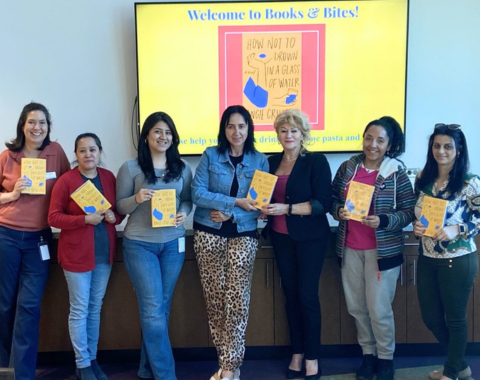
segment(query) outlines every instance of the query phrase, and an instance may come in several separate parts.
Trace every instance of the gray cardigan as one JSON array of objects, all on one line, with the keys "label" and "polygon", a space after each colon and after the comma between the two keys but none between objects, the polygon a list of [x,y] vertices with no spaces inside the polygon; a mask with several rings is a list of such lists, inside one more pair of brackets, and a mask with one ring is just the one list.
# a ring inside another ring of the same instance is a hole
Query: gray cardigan
[{"label": "gray cardigan", "polygon": [[143,241],[153,243],[165,243],[185,235],[185,230],[183,226],[176,227],[171,227],[153,228],[151,224],[151,202],[136,203],[135,196],[140,189],[151,189],[155,190],[166,189],[175,189],[177,201],[176,204],[177,212],[184,211],[187,215],[192,211],[191,190],[192,174],[190,166],[186,161],[182,160],[185,164],[185,168],[179,180],[165,183],[162,178],[162,174],[166,171],[163,169],[155,169],[156,174],[159,178],[156,184],[148,184],[144,175],[136,159],[132,159],[124,163],[119,170],[116,183],[116,207],[119,214],[125,215],[130,214],[124,232],[124,236],[130,239]]}]

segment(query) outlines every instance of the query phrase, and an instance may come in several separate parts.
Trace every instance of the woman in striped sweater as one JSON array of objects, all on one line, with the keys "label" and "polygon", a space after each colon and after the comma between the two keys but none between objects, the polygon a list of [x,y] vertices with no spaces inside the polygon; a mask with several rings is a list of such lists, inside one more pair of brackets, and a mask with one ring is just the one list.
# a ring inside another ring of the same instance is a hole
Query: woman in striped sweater
[{"label": "woman in striped sweater", "polygon": [[[395,345],[395,332],[392,304],[403,258],[403,238],[402,229],[413,221],[415,200],[413,189],[402,162],[396,158],[404,152],[404,136],[399,124],[393,118],[386,116],[368,123],[363,133],[363,153],[352,157],[341,165],[333,181],[333,191],[334,201],[331,215],[339,222],[336,250],[341,260],[342,280],[348,311],[355,318],[358,340],[364,355],[363,363],[355,375],[358,380],[371,380],[376,370],[378,380],[394,380],[393,356]],[[373,197],[368,215],[363,217],[361,222],[350,220],[350,212],[344,207],[350,182],[354,181],[374,186]]]}]

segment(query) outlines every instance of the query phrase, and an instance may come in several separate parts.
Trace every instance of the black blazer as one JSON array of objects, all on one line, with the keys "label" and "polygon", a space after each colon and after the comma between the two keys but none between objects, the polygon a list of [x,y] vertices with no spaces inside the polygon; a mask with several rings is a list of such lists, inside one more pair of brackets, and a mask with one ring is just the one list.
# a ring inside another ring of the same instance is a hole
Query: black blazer
[{"label": "black blazer", "polygon": [[[324,155],[320,153],[305,152],[303,155],[299,155],[295,163],[286,185],[286,204],[295,204],[310,201],[312,208],[312,215],[286,215],[286,222],[290,237],[294,240],[299,241],[305,241],[317,239],[325,239],[326,243],[330,234],[330,229],[326,215],[331,208],[332,204],[331,172],[329,164]],[[270,173],[274,174],[279,166],[283,157],[283,153],[268,157]],[[269,216],[267,226],[264,228],[267,235],[271,228],[272,217]]]}]

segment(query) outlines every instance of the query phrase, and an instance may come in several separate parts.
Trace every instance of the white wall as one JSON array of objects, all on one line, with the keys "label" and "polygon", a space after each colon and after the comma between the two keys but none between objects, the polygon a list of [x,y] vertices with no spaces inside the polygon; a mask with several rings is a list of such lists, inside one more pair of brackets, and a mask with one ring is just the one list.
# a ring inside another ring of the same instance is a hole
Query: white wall
[{"label": "white wall", "polygon": [[426,155],[427,139],[433,128],[434,124],[439,122],[460,124],[467,137],[472,171],[480,175],[480,41],[480,0],[411,0],[408,49],[407,102],[407,115],[406,119],[407,135],[407,151],[403,158],[408,167],[423,166]]},{"label": "white wall", "polygon": [[[25,104],[33,100],[46,104],[54,120],[52,138],[59,141],[73,160],[73,139],[82,132],[94,131],[101,137],[106,155],[106,166],[115,172],[125,160],[135,155],[131,140],[131,125],[132,108],[136,93],[134,0],[15,0],[0,0],[0,144],[13,138],[20,111]],[[410,0],[410,7],[407,92],[407,151],[403,158],[408,167],[422,167],[426,153],[427,138],[436,122],[461,123],[468,137],[473,171],[480,173],[480,97],[480,0]],[[333,173],[349,155],[344,154],[328,154]],[[199,158],[188,158],[194,168]]]}]

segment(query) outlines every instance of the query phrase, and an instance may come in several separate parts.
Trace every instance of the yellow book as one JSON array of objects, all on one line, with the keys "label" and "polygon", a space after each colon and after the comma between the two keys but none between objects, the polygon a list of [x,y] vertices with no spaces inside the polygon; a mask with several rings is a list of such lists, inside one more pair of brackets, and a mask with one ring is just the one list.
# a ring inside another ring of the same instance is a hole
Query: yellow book
[{"label": "yellow book", "polygon": [[345,204],[345,208],[349,211],[350,215],[350,220],[361,221],[363,216],[367,216],[370,208],[372,198],[374,191],[374,186],[361,183],[355,181],[351,181],[349,185],[349,189],[347,195]]},{"label": "yellow book", "polygon": [[255,170],[254,175],[252,179],[250,187],[247,194],[247,198],[255,201],[258,203],[253,206],[260,210],[264,205],[269,205],[278,177],[269,173],[258,170]]},{"label": "yellow book", "polygon": [[424,196],[421,211],[421,216],[419,220],[423,225],[426,229],[424,236],[433,237],[438,230],[444,226],[448,201],[443,199],[436,198],[428,196]]},{"label": "yellow book", "polygon": [[152,227],[156,228],[159,227],[165,227],[176,226],[175,220],[176,216],[176,193],[174,189],[169,189],[167,190],[157,190],[151,200],[152,223]]},{"label": "yellow book", "polygon": [[95,186],[90,180],[88,180],[74,192],[70,196],[86,214],[90,214],[96,212],[110,209],[111,205],[108,201]]},{"label": "yellow book", "polygon": [[46,159],[30,158],[21,158],[21,177],[28,180],[28,185],[21,193],[25,194],[29,194],[42,195],[46,194]]}]

